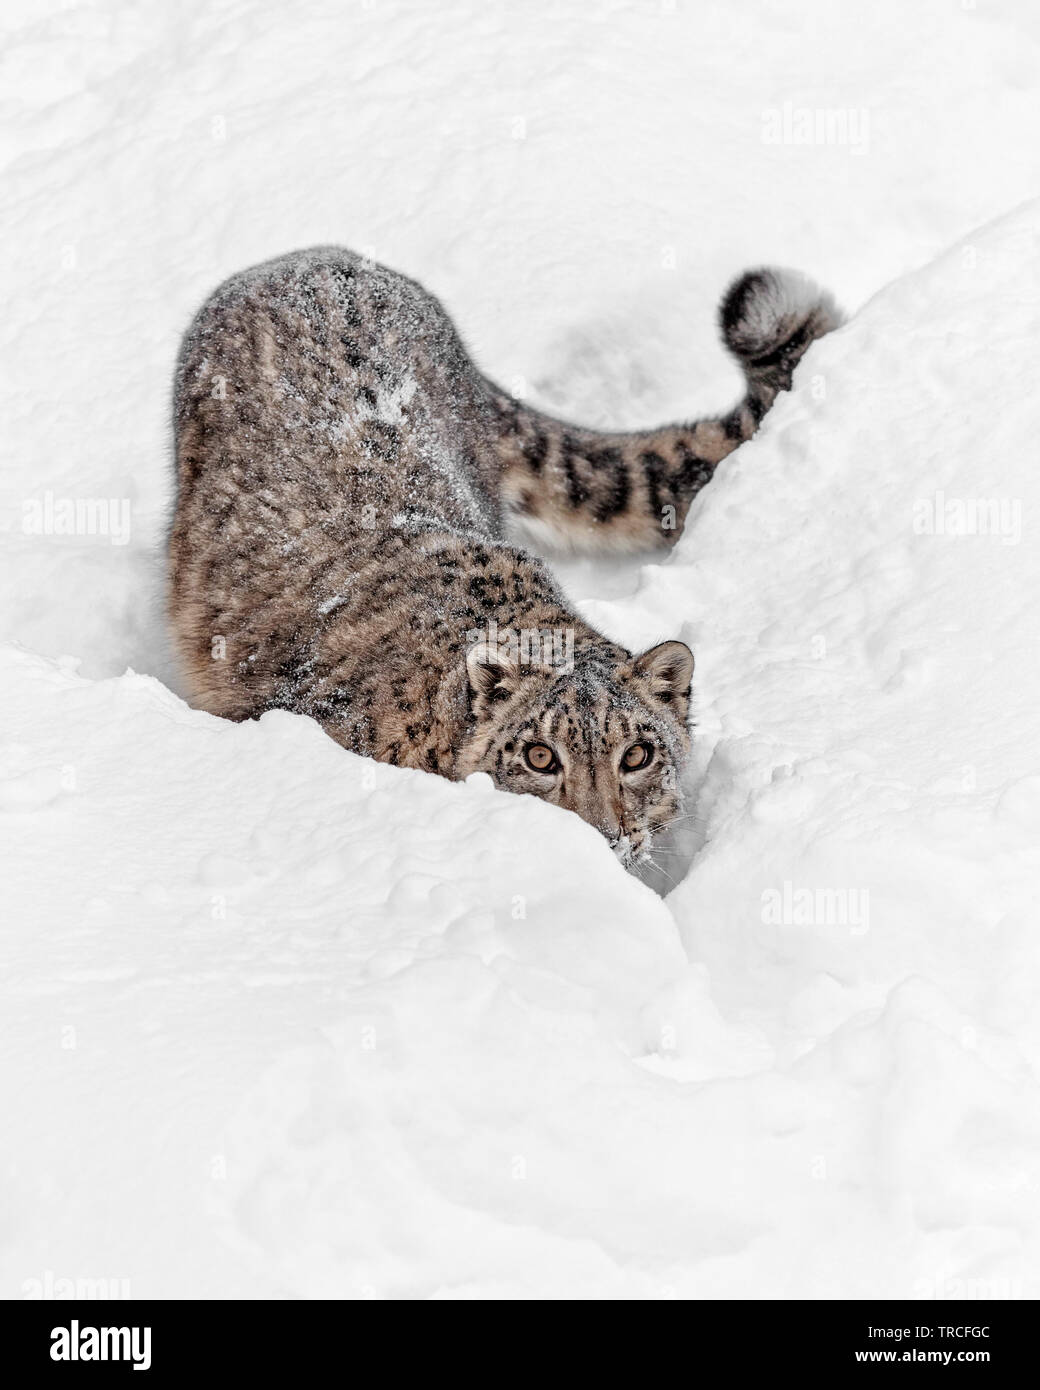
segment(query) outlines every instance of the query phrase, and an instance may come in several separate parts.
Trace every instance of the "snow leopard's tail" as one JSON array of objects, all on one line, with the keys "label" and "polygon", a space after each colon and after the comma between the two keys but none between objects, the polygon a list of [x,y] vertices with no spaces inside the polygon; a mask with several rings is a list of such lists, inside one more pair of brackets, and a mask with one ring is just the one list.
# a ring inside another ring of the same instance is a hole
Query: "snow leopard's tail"
[{"label": "snow leopard's tail", "polygon": [[746,383],[745,397],[728,413],[687,424],[630,433],[601,432],[577,427],[534,410],[491,386],[504,511],[520,533],[545,548],[584,551],[636,551],[671,544],[680,532],[691,501],[712,476],[719,461],[752,436],[778,394],[790,387],[794,370],[811,343],[843,322],[831,295],[797,271],[763,268],[745,272],[726,291],[717,314],[723,341],[742,366]]},{"label": "snow leopard's tail", "polygon": [[763,268],[745,272],[730,286],[722,300],[718,314],[719,327],[726,346],[741,364],[747,383],[747,396],[742,405],[751,411],[756,427],[781,390],[790,389],[793,371],[811,343],[841,325],[842,317],[831,295],[798,271]]}]

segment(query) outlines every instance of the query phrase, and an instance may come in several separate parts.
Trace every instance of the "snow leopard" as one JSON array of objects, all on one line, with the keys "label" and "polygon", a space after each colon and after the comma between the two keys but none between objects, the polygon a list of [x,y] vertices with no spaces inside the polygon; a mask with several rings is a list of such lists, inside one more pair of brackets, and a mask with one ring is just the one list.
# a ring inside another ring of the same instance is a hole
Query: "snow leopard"
[{"label": "snow leopard", "polygon": [[356,754],[457,780],[482,771],[503,791],[529,794],[575,812],[603,835],[626,869],[652,861],[655,842],[683,813],[682,769],[691,745],[692,651],[676,639],[633,653],[579,617],[531,542],[585,552],[647,552],[672,546],[693,500],[726,456],[751,437],[811,343],[841,322],[832,297],[799,273],[768,268],[746,272],[728,288],[718,309],[721,337],[744,371],[744,397],[719,417],[631,432],[603,432],[559,420],[510,395],[480,371],[439,301],[414,280],[344,248],[320,247],[279,257],[232,276],[206,300],[183,339],[174,379],[176,500],[169,540],[168,613],[189,696],[197,707],[241,722],[277,708],[312,717],[339,744]]}]

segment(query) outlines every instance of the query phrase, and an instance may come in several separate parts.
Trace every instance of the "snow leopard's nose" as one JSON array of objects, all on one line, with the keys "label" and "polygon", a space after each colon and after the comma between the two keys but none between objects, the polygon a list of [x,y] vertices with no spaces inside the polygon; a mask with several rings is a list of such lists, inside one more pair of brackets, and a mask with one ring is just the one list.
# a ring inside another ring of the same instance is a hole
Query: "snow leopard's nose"
[{"label": "snow leopard's nose", "polygon": [[620,814],[612,810],[603,810],[592,816],[586,818],[606,837],[613,847],[623,838],[625,834]]},{"label": "snow leopard's nose", "polygon": [[624,834],[620,804],[609,788],[604,787],[596,768],[579,766],[569,769],[564,788],[563,805],[575,812],[607,838],[612,845]]}]

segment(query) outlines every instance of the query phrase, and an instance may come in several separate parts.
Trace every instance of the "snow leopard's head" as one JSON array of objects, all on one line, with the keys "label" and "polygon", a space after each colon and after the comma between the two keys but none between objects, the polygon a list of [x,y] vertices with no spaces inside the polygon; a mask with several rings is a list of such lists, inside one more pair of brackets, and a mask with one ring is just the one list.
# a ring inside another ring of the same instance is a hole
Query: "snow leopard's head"
[{"label": "snow leopard's head", "polygon": [[682,641],[664,642],[638,657],[602,640],[579,646],[563,663],[529,659],[502,643],[476,642],[467,659],[472,718],[471,732],[457,759],[457,775],[486,771],[501,789],[534,795],[576,812],[605,836],[626,869],[652,862],[653,839],[679,818],[682,808],[681,769],[689,748],[688,715],[694,656]]}]

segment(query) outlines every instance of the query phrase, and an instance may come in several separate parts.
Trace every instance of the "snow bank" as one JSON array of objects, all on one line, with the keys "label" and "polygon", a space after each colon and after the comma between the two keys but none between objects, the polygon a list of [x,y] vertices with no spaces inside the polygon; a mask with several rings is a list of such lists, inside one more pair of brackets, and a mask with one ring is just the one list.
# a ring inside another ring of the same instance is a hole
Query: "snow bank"
[{"label": "snow bank", "polygon": [[[1036,1074],[1040,1037],[1034,1006],[1040,984],[1035,905],[1040,857],[1040,667],[1035,654],[1035,597],[1040,588],[1035,348],[1040,320],[1040,205],[1030,204],[879,295],[846,329],[818,346],[756,440],[740,451],[696,506],[672,565],[648,570],[621,626],[635,632],[666,611],[688,614],[687,636],[698,653],[704,778],[698,802],[700,849],[691,873],[670,899],[691,957],[705,964],[722,1011],[761,1031],[800,1097],[794,1145],[806,1176],[846,1196],[846,1211],[829,1236],[813,1235],[785,1285],[796,1292],[902,1294],[937,1288],[1023,1289],[1035,1276],[1040,1163]],[[835,1270],[836,1247],[817,1272],[809,1256],[847,1242],[859,1216],[875,1227],[857,1247],[857,1267]],[[878,1250],[894,1258],[887,1273],[870,1266]]]},{"label": "snow bank", "polygon": [[[564,811],[496,793],[485,776],[463,785],[358,759],[330,742],[312,722],[278,712],[238,726],[190,710],[152,678],[85,680],[9,647],[3,654],[4,730],[0,815],[13,856],[5,880],[7,977],[4,1026],[11,1049],[0,1090],[4,1114],[16,1116],[7,1196],[14,1225],[0,1259],[14,1285],[47,1269],[130,1280],[137,1294],[233,1291],[214,1281],[210,1206],[224,1193],[244,1230],[267,1240],[272,1220],[302,1240],[308,1214],[276,1187],[270,1148],[303,1137],[306,1066],[343,1054],[361,1065],[357,1085],[390,1080],[382,1101],[391,1107],[444,1066],[489,1104],[485,1124],[494,1130],[500,1076],[493,1060],[466,1081],[466,1047],[502,1054],[530,1029],[536,1070],[520,1065],[516,1080],[537,1088],[546,1051],[562,1047],[613,1060],[614,1049],[642,1052],[641,1005],[680,968],[683,957],[669,912],[617,864],[596,832]],[[333,1185],[356,1202],[374,1180],[394,1207],[423,1202],[427,1180],[397,1182],[379,1160],[376,1174],[343,1174]],[[289,1080],[274,1092],[278,1121],[238,1152],[247,1123],[232,1118],[243,1096],[268,1092],[267,1068]],[[340,1098],[324,1095],[312,1120],[337,1150],[353,1127]],[[362,1149],[373,1159],[386,1143],[375,1115]],[[382,1230],[389,1213],[377,1199],[367,1220]]]},{"label": "snow bank", "polygon": [[[279,712],[240,727],[191,711],[151,677],[83,680],[65,663],[5,650],[1,810],[7,840],[3,1106],[8,1170],[0,1270],[9,1292],[45,1275],[129,1279],[136,1294],[274,1293],[355,1296],[1021,1296],[1034,1291],[1040,1158],[1038,961],[1032,936],[1040,810],[1039,667],[1030,643],[1037,572],[1032,357],[1040,308],[1035,267],[1040,205],[1031,205],[879,295],[851,325],[815,347],[759,437],[725,464],[668,563],[644,569],[635,599],[597,606],[619,637],[680,625],[699,653],[701,724],[697,858],[666,904],[622,871],[600,838],[579,820],[538,802],[365,762],[332,745],[312,723]],[[951,535],[957,502],[983,500],[998,533]]]}]

